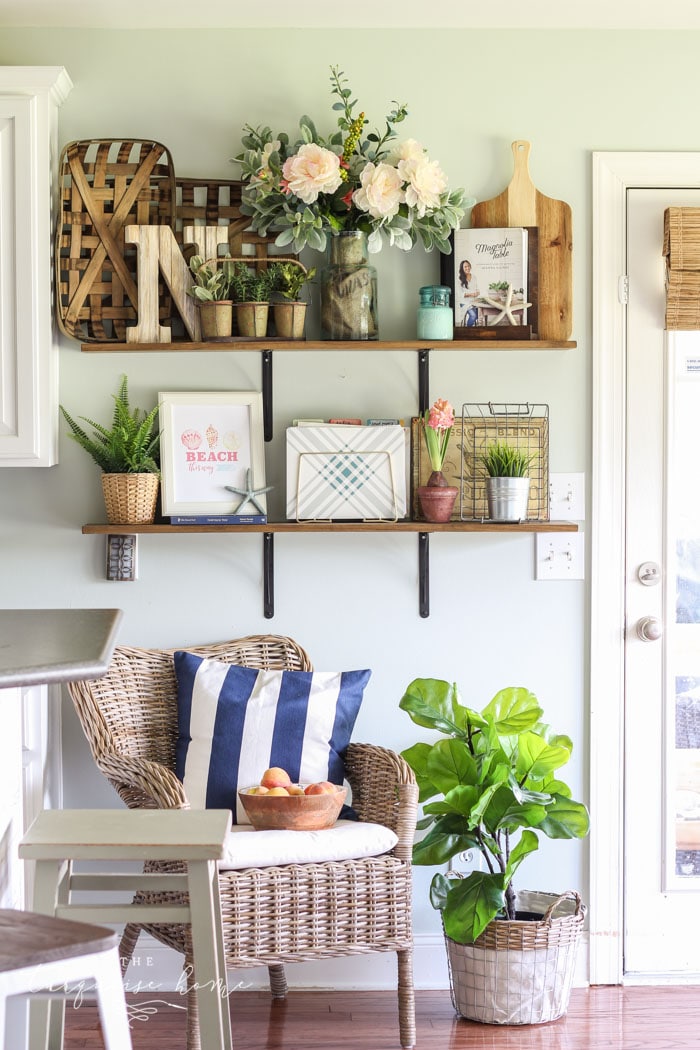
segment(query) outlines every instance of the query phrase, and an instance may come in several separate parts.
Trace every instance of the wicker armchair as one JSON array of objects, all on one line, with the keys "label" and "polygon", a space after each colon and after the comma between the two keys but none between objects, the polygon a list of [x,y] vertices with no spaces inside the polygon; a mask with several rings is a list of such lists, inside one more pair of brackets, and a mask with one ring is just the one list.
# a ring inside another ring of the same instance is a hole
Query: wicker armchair
[{"label": "wicker armchair", "polygon": [[[394,830],[400,840],[391,852],[377,857],[337,862],[299,864],[219,872],[226,962],[229,968],[268,966],[272,996],[283,998],[287,990],[283,963],[383,952],[397,953],[400,1042],[405,1049],[415,1044],[415,1022],[412,972],[411,857],[417,811],[417,789],[412,771],[400,757],[383,747],[351,743],[346,756],[346,774],[352,790],[352,804],[361,819],[383,824]],[[185,808],[190,805],[174,772],[177,734],[177,691],[172,651],[118,647],[106,676],[96,680],[71,683],[68,688],[97,765],[129,808]],[[251,636],[236,641],[187,648],[200,655],[253,668],[312,670],[307,653],[291,639],[279,636]],[[185,965],[192,965],[187,926],[137,926],[130,923],[123,933],[121,954],[127,966],[141,928],[185,955]],[[188,996],[188,1050],[200,1050],[195,996]]]}]

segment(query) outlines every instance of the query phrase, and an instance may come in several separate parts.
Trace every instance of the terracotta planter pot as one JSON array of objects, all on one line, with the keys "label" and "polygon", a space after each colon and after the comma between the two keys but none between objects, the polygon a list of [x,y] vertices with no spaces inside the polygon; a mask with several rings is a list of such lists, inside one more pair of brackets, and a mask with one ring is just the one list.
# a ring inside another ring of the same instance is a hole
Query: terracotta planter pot
[{"label": "terracotta planter pot", "polygon": [[448,522],[452,516],[452,510],[460,489],[454,485],[450,485],[446,484],[419,485],[418,492],[418,497],[426,522]]},{"label": "terracotta planter pot", "polygon": [[299,301],[287,301],[273,304],[273,316],[277,335],[281,338],[291,340],[304,339],[305,317],[308,303]]},{"label": "terracotta planter pot", "polygon": [[201,336],[203,340],[230,338],[232,331],[232,301],[228,300],[199,302]]},{"label": "terracotta planter pot", "polygon": [[112,524],[137,524],[152,523],[154,519],[159,489],[159,476],[153,473],[125,473],[123,474],[102,474],[102,484],[108,522]]},{"label": "terracotta planter pot", "polygon": [[243,338],[264,338],[267,333],[267,328],[269,312],[269,302],[236,303],[238,331]]}]

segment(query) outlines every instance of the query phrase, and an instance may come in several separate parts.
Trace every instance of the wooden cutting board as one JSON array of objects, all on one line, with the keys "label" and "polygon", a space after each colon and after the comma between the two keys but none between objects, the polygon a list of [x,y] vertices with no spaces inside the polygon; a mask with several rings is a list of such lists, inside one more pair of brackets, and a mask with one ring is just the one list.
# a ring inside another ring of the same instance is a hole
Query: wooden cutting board
[{"label": "wooden cutting board", "polygon": [[538,227],[538,269],[537,278],[538,336],[541,340],[570,340],[572,328],[572,218],[570,206],[564,202],[546,196],[537,189],[530,178],[529,165],[530,142],[518,140],[512,143],[514,162],[514,175],[508,187],[493,199],[478,203],[472,208],[471,227]]}]

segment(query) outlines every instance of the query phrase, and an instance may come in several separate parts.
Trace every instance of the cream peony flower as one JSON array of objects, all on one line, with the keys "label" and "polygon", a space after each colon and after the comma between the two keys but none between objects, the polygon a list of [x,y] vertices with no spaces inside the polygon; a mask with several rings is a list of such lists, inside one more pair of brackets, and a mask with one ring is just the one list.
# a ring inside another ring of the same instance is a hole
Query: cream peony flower
[{"label": "cream peony flower", "polygon": [[330,151],[314,143],[302,145],[296,154],[285,161],[282,169],[289,191],[299,197],[305,204],[315,203],[321,193],[333,193],[341,184],[339,157]]},{"label": "cream peony flower", "polygon": [[386,163],[375,164],[368,162],[362,171],[360,177],[361,187],[353,193],[353,202],[360,210],[368,213],[375,219],[389,218],[397,214],[400,204],[404,202],[405,198],[402,185],[402,180],[396,168]]},{"label": "cream peony flower", "polygon": [[416,162],[412,161],[400,161],[399,168],[401,175],[408,183],[405,194],[406,203],[416,210],[417,215],[422,218],[425,214],[427,209],[437,209],[440,205],[440,198],[447,188],[447,179],[437,161],[430,161],[426,155]]},{"label": "cream peony flower", "polygon": [[425,148],[415,139],[408,139],[398,145],[391,155],[390,162],[396,164],[400,161],[419,161],[425,156]]}]

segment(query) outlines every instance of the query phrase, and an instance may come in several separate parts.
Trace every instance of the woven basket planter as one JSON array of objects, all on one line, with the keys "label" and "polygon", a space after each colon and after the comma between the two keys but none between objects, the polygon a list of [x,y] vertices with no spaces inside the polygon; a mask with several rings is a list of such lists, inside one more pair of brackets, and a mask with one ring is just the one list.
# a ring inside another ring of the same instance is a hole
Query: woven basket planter
[{"label": "woven basket planter", "polygon": [[150,523],[154,520],[159,489],[159,476],[153,473],[125,473],[123,474],[102,474],[102,483],[108,522],[112,524],[137,524]]},{"label": "woven basket planter", "polygon": [[453,1006],[463,1017],[484,1023],[513,1025],[542,1023],[555,1020],[567,1012],[577,953],[586,910],[578,893],[560,895],[523,891],[517,895],[517,907],[520,912],[543,915],[539,920],[493,920],[473,944],[460,944],[446,937]]}]

